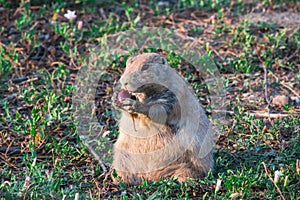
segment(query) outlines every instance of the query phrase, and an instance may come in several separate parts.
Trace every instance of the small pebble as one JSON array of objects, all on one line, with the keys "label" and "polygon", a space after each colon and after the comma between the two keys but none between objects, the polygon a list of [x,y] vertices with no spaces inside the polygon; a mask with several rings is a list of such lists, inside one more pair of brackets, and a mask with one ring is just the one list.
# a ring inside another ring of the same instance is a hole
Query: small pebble
[{"label": "small pebble", "polygon": [[275,96],[272,100],[272,102],[274,105],[281,106],[285,105],[289,103],[289,98],[285,95],[279,95]]},{"label": "small pebble", "polygon": [[169,7],[169,2],[167,1],[160,1],[156,4],[160,7],[164,7],[162,6]]}]

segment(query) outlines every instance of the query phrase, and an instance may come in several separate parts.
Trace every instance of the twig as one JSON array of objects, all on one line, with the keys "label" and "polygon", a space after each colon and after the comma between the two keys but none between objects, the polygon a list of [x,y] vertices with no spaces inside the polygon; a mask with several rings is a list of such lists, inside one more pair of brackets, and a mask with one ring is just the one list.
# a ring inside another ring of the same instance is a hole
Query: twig
[{"label": "twig", "polygon": [[269,114],[270,99],[268,97],[268,73],[267,68],[264,64],[263,66],[264,72],[264,78],[265,92],[265,99],[268,104],[267,107],[268,112]]},{"label": "twig", "polygon": [[295,55],[299,55],[299,50],[296,50],[293,54],[286,59],[286,62],[290,61]]},{"label": "twig", "polygon": [[5,153],[5,157],[7,157],[7,154],[12,145],[14,141],[14,140],[13,138],[6,149]]},{"label": "twig", "polygon": [[31,77],[20,77],[4,80],[1,82],[5,83],[10,82],[10,81],[14,83],[19,83],[30,80],[31,81],[37,80],[41,79],[41,76],[35,76]]},{"label": "twig", "polygon": [[20,153],[22,149],[19,147],[1,147],[0,149],[0,153],[6,153],[4,154],[10,153],[8,154]]},{"label": "twig", "polygon": [[221,57],[222,62],[224,62],[225,58],[219,54],[217,50],[211,46],[208,47],[211,49],[220,59]]},{"label": "twig", "polygon": [[[298,92],[297,92],[293,89],[284,83],[282,82],[284,81],[280,81],[280,84],[291,91],[293,93],[298,97],[300,98],[300,96]],[[276,79],[280,79],[274,74],[271,75]]]},{"label": "twig", "polygon": [[[6,165],[10,165],[8,166],[12,167],[17,170],[20,170],[21,168],[16,166],[16,165],[13,164],[8,161],[8,159],[5,159],[4,156],[0,156],[0,160],[0,166],[5,166],[3,165],[1,165],[2,164],[1,161],[2,160],[5,164],[6,162]],[[15,157],[11,157],[11,156],[8,158],[12,159]],[[16,157],[19,158],[20,158],[20,156]],[[1,154],[3,155],[3,153],[0,153]]]},{"label": "twig", "polygon": [[72,63],[75,67],[76,68],[69,68],[69,69],[78,71],[79,69],[80,71],[80,67],[78,67],[74,61],[73,57],[72,59],[71,57],[69,65],[71,66]]},{"label": "twig", "polygon": [[176,21],[183,22],[185,23],[183,24],[193,24],[199,26],[203,24],[205,23],[201,23],[201,24],[196,21],[192,20],[190,20],[182,18],[176,18]]},{"label": "twig", "polygon": [[42,49],[41,51],[41,46],[40,46],[38,47],[37,48],[37,53],[32,57],[31,58],[32,60],[36,60],[40,59],[39,54],[40,56]]},{"label": "twig", "polygon": [[103,8],[100,8],[99,10],[101,15],[103,19],[107,20],[107,17]]},{"label": "twig", "polygon": [[42,77],[36,77],[28,79],[21,83],[22,84],[24,84],[32,82],[40,79]]},{"label": "twig", "polygon": [[288,89],[296,95],[296,96],[300,98],[300,96],[297,92],[287,85],[281,82],[280,83],[280,84]]},{"label": "twig", "polygon": [[4,83],[6,83],[10,81],[14,83],[19,83],[24,81],[28,79],[27,77],[16,77],[18,78],[14,78],[1,81]]},{"label": "twig", "polygon": [[[4,126],[0,124],[0,130],[2,131],[4,129],[10,131],[10,132],[18,134],[15,130],[13,130],[13,129],[7,126]],[[2,102],[3,103],[3,102]],[[1,104],[0,105],[1,105]],[[2,104],[3,105],[3,104]]]},{"label": "twig", "polygon": [[[249,115],[253,115],[257,117],[264,117],[275,118],[279,118],[291,116],[296,115],[300,115],[300,113],[292,113],[288,114],[276,113],[269,113],[253,112],[248,112],[244,114]],[[214,110],[211,112],[219,113],[223,113],[232,115],[236,114],[232,111],[222,110]]]},{"label": "twig", "polygon": [[6,97],[0,101],[0,103],[1,107],[3,105],[6,100],[7,102],[17,97],[18,96],[15,92],[14,94],[12,94]]},{"label": "twig", "polygon": [[269,174],[268,173],[266,165],[263,161],[262,163],[264,167],[264,169],[268,177],[272,182],[275,186],[282,200],[285,200],[285,198],[282,194],[280,189]]},{"label": "twig", "polygon": [[[260,56],[261,55],[257,55],[263,67],[264,73],[264,83],[265,99],[267,103],[267,110],[269,115],[270,109],[270,99],[268,97],[268,72],[266,64],[265,66],[263,61]],[[268,117],[268,118],[270,122],[270,117]]]},{"label": "twig", "polygon": [[101,159],[100,157],[94,150],[87,142],[84,142],[85,145],[93,155],[98,161],[104,173],[102,174],[106,174],[108,171],[104,163]]}]

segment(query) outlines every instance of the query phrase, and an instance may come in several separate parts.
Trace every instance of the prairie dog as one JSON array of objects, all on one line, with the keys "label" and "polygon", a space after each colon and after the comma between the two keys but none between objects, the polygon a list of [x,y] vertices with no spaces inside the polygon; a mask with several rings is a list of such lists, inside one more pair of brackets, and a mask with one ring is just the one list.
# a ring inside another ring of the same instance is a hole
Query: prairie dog
[{"label": "prairie dog", "polygon": [[125,71],[121,77],[119,86],[114,93],[113,98],[113,103],[115,107],[121,110],[121,117],[119,123],[119,135],[114,147],[114,158],[112,166],[124,182],[131,184],[140,184],[142,179],[154,180],[158,181],[162,178],[178,178],[179,181],[186,181],[189,177],[194,178],[198,178],[206,175],[213,166],[213,162],[212,151],[214,143],[214,133],[208,119],[198,101],[183,79],[167,62],[163,57],[155,53],[144,53],[127,59]]}]

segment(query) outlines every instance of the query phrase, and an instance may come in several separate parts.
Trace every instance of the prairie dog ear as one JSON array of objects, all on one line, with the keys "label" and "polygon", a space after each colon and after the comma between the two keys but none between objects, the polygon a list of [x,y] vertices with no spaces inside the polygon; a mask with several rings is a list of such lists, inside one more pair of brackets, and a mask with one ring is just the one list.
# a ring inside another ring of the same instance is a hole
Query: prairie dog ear
[{"label": "prairie dog ear", "polygon": [[126,62],[126,66],[127,66],[133,63],[136,57],[137,56],[132,56],[134,57],[130,57]]},{"label": "prairie dog ear", "polygon": [[167,62],[165,58],[163,56],[162,58],[162,64],[166,64]]},{"label": "prairie dog ear", "polygon": [[165,63],[164,58],[160,55],[156,53],[151,53],[150,56],[149,62],[151,63],[155,63],[164,64]]}]

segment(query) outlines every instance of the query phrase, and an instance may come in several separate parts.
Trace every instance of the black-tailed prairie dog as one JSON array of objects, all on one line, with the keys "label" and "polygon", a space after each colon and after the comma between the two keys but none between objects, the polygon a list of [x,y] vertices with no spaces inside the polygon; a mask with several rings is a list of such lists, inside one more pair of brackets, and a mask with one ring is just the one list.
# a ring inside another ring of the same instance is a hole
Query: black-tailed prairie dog
[{"label": "black-tailed prairie dog", "polygon": [[181,181],[186,181],[189,177],[194,178],[198,178],[206,175],[213,166],[213,162],[212,151],[214,143],[214,133],[212,129],[211,124],[204,112],[197,99],[189,88],[184,79],[180,77],[176,71],[170,67],[165,58],[155,53],[144,53],[128,59],[125,71],[120,80],[119,87],[115,89],[113,100],[114,105],[122,111],[119,123],[119,135],[114,147],[114,158],[112,166],[123,181],[130,184],[140,184],[142,179],[155,180],[174,177]]}]

